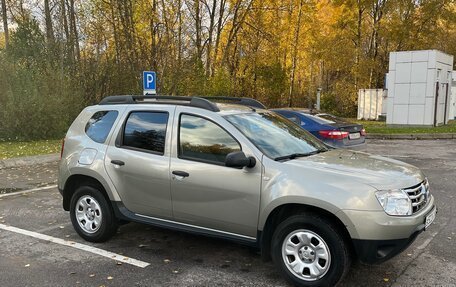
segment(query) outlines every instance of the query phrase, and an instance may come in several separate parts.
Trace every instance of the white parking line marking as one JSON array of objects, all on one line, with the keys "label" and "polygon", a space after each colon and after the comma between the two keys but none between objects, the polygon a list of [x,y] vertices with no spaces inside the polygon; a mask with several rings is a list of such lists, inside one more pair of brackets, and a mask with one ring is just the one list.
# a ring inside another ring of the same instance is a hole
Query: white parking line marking
[{"label": "white parking line marking", "polygon": [[421,245],[416,248],[420,250],[421,250],[426,248],[429,244],[434,238],[438,233],[439,232],[435,232],[433,233],[432,233],[430,238],[426,239]]},{"label": "white parking line marking", "polygon": [[36,191],[45,190],[55,188],[58,186],[56,185],[49,185],[51,186],[46,186],[32,189],[20,191],[18,192],[14,192],[5,194],[1,194],[0,197],[1,198],[9,196],[18,195],[24,194]]},{"label": "white parking line marking", "polygon": [[144,268],[151,264],[149,263],[128,257],[94,247],[72,241],[62,239],[31,231],[26,230],[11,226],[0,224],[0,229],[21,234],[39,239],[70,247],[89,252],[117,261],[128,264],[133,265],[137,267]]}]

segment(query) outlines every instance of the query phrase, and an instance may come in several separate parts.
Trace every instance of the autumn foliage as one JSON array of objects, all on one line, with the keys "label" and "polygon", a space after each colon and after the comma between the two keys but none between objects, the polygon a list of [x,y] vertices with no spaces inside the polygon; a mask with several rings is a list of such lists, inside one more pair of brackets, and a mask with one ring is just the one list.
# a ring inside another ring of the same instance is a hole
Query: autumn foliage
[{"label": "autumn foliage", "polygon": [[73,119],[84,106],[95,103],[107,95],[141,93],[141,70],[156,70],[158,77],[159,93],[177,95],[221,95],[253,97],[271,107],[290,106],[310,107],[315,103],[316,91],[320,88],[322,92],[322,107],[327,111],[349,116],[356,113],[356,93],[359,88],[382,88],[390,51],[425,49],[438,49],[456,56],[456,3],[451,0],[272,0],[53,0],[31,1],[0,0],[2,20],[0,36],[0,138],[17,138],[28,139],[61,137]]}]

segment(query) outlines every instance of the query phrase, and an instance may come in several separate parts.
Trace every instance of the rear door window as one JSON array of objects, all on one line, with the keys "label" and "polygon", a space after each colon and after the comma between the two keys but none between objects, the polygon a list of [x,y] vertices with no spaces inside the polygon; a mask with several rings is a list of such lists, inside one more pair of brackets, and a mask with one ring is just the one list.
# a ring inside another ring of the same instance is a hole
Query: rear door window
[{"label": "rear door window", "polygon": [[100,143],[104,143],[106,140],[116,119],[118,115],[118,111],[98,111],[90,118],[85,127],[85,131],[88,136],[94,141]]},{"label": "rear door window", "polygon": [[124,147],[164,155],[166,131],[169,116],[167,112],[157,112],[139,111],[130,113],[130,114],[125,124],[122,145]]}]

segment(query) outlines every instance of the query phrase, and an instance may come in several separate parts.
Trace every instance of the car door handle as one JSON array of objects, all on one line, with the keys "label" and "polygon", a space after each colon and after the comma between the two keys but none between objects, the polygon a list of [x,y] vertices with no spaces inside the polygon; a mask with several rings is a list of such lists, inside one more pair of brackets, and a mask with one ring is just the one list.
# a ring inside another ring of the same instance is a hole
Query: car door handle
[{"label": "car door handle", "polygon": [[124,162],[120,160],[112,160],[111,163],[115,165],[121,166],[125,165],[125,162]]},{"label": "car door handle", "polygon": [[185,177],[189,177],[189,173],[182,171],[172,171],[172,174],[178,176]]}]

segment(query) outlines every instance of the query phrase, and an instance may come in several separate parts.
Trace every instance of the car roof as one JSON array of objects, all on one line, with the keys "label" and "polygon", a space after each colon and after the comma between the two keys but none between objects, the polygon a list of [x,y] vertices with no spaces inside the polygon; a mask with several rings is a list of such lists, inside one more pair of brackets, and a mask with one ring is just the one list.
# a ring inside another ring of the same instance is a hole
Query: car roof
[{"label": "car roof", "polygon": [[98,105],[99,106],[111,105],[122,106],[139,105],[144,106],[171,105],[180,105],[194,107],[219,113],[223,115],[245,113],[251,113],[260,110],[266,111],[266,107],[260,102],[254,99],[248,98],[224,97],[202,97],[178,96],[134,95],[127,95],[123,96],[110,96],[103,99]]},{"label": "car roof", "polygon": [[220,103],[216,103],[217,106],[220,110],[219,114],[225,115],[234,114],[245,113],[249,113],[263,111],[267,111],[264,109],[260,109],[252,107],[242,105],[238,104],[230,104]]}]

